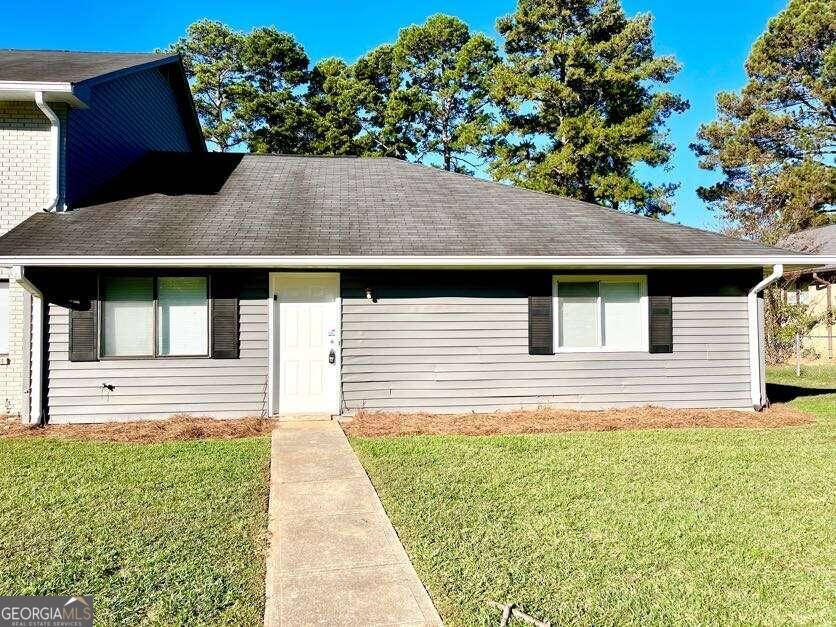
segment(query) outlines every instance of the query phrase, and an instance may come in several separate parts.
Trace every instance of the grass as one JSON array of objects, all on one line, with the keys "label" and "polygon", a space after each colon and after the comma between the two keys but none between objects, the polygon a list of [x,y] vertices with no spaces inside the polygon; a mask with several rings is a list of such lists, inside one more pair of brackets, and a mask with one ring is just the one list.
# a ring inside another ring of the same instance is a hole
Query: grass
[{"label": "grass", "polygon": [[93,594],[96,624],[261,624],[264,610],[264,558],[269,440],[261,437],[233,440],[216,440],[150,444],[92,443],[50,438],[0,438],[0,595]]},{"label": "grass", "polygon": [[769,395],[777,400],[789,400],[794,407],[818,415],[820,424],[826,423],[830,426],[836,427],[836,364],[804,364],[801,368],[801,377],[796,376],[795,366],[788,366],[769,368],[767,374],[767,379],[770,385]]},{"label": "grass", "polygon": [[798,389],[793,405],[817,413],[816,425],[775,429],[690,429],[505,436],[418,436],[351,439],[421,577],[448,625],[498,624],[499,612],[485,606],[485,599],[517,603],[534,616],[560,624],[832,624],[836,619],[836,490],[836,396],[821,388],[836,387],[836,369],[822,369],[795,381],[783,370],[770,372],[770,381]]}]

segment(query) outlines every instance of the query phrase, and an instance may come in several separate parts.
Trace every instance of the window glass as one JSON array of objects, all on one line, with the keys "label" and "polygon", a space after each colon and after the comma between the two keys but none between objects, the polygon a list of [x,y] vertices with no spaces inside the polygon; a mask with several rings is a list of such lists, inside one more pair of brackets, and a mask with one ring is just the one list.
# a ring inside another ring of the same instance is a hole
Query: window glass
[{"label": "window glass", "polygon": [[152,356],[154,351],[153,342],[153,279],[149,277],[105,277],[102,282],[103,293],[102,314],[103,327],[102,338],[102,354],[106,356],[130,357],[135,356]]},{"label": "window glass", "polygon": [[593,347],[599,346],[598,335],[598,284],[594,282],[562,282],[558,284],[559,322],[559,346],[568,348]]},{"label": "window glass", "polygon": [[160,277],[158,283],[158,354],[162,356],[189,355],[206,355],[208,351],[208,302],[206,277]]},{"label": "window glass", "polygon": [[0,354],[8,354],[9,348],[8,338],[9,338],[9,281],[0,281]]},{"label": "window glass", "polygon": [[639,348],[642,343],[642,328],[641,291],[639,282],[600,282],[600,290],[603,312],[603,346],[610,348]]}]

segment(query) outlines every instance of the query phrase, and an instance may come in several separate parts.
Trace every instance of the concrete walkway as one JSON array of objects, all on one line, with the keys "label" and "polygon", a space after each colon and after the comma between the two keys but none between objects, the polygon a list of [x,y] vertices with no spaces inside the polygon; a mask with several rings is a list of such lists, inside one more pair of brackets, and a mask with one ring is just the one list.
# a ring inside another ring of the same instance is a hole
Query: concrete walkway
[{"label": "concrete walkway", "polygon": [[273,431],[272,440],[269,516],[270,546],[268,557],[265,626],[312,625],[442,625],[440,618],[414,570],[370,482],[336,421],[282,423]]}]

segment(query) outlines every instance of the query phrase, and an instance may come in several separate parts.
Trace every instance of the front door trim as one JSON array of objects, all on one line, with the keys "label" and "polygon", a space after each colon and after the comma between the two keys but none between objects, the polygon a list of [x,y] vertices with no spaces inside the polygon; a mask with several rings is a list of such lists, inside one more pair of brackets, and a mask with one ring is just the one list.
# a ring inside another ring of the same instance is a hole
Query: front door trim
[{"label": "front door trim", "polygon": [[278,289],[281,277],[285,276],[297,278],[307,276],[312,278],[334,277],[336,282],[336,296],[333,304],[336,323],[335,328],[334,348],[336,360],[333,366],[334,386],[335,392],[333,401],[332,416],[341,414],[342,398],[341,373],[341,320],[342,314],[341,277],[339,272],[270,272],[268,279],[268,374],[267,381],[268,387],[267,396],[268,416],[276,416],[281,414],[280,397],[279,361],[280,357],[279,307],[280,303]]}]

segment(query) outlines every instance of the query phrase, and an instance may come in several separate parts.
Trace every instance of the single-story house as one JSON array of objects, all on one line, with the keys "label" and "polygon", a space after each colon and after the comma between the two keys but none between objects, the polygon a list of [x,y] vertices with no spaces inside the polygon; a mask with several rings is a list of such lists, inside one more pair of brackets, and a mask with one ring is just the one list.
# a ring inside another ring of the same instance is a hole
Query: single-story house
[{"label": "single-story house", "polygon": [[35,214],[0,238],[0,265],[13,267],[13,276],[43,304],[43,315],[32,317],[33,415],[61,422],[157,418],[179,413],[223,417],[259,414],[342,414],[363,410],[458,412],[546,406],[593,408],[636,406],[762,408],[765,403],[759,294],[787,271],[833,261],[617,211],[608,208],[386,158],[337,158],[150,152],[73,211]]}]

